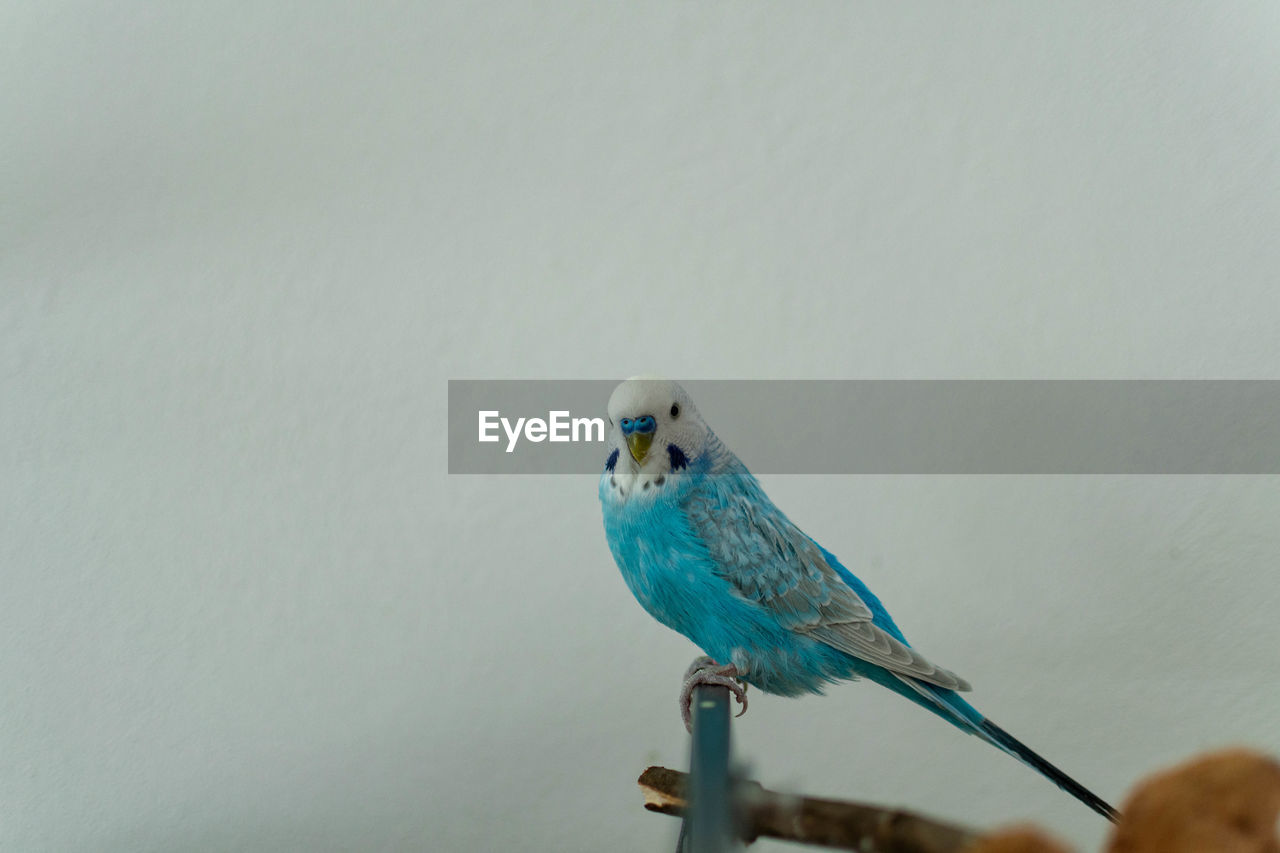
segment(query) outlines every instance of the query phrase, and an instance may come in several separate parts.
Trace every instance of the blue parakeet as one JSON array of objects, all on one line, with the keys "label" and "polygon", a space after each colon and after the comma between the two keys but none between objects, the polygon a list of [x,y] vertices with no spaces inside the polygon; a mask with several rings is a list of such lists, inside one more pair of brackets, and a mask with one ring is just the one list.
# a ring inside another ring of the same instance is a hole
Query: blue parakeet
[{"label": "blue parakeet", "polygon": [[661,623],[689,638],[708,655],[691,665],[680,700],[687,725],[690,692],[696,683],[718,683],[732,688],[745,709],[744,682],[768,693],[790,696],[822,692],[824,685],[864,677],[897,693],[1025,763],[1113,822],[1115,809],[986,718],[958,694],[971,688],[960,676],[938,666],[913,649],[878,598],[832,554],[799,529],[773,504],[754,477],[706,424],[686,392],[677,382],[635,378],[619,385],[609,400],[609,452],[598,487],[608,545],[628,587],[643,607]]}]

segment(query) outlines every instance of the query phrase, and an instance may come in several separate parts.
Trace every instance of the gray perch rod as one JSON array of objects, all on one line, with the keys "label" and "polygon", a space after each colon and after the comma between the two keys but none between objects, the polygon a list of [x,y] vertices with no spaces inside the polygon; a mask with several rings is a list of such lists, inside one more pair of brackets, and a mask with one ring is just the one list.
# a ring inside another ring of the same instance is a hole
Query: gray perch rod
[{"label": "gray perch rod", "polygon": [[689,780],[690,806],[687,810],[682,835],[681,853],[728,853],[734,846],[736,837],[734,791],[730,776],[730,728],[729,691],[725,686],[699,685],[694,690],[692,698],[692,731]]}]

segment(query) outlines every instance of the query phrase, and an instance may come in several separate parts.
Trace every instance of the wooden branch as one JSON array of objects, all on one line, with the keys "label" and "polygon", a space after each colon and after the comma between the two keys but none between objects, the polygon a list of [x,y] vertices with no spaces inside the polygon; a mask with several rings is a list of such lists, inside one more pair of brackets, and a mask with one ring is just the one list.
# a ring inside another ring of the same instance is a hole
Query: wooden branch
[{"label": "wooden branch", "polygon": [[[763,836],[837,849],[856,850],[865,853],[955,853],[976,842],[979,836],[970,830],[932,820],[909,812],[843,801],[784,795],[765,789],[756,782],[741,782],[739,800],[744,806],[742,837],[747,844]],[[657,766],[645,769],[638,781],[644,795],[646,810],[682,817],[686,810],[687,774]]]}]

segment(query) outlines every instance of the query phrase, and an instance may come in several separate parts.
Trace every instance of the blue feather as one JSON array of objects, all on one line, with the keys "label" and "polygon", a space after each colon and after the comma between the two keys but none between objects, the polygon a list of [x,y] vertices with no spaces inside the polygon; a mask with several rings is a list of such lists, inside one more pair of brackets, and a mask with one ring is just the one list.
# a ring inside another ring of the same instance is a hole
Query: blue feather
[{"label": "blue feather", "polygon": [[688,461],[684,453],[678,446],[671,444],[667,447],[671,470],[677,471],[687,467]]}]

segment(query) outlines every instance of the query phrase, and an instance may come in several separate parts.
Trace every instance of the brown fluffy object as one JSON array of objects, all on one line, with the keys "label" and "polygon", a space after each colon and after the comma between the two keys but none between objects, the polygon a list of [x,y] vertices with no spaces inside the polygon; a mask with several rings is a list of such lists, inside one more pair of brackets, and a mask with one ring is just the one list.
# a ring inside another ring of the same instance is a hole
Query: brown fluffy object
[{"label": "brown fluffy object", "polygon": [[1280,763],[1266,756],[1244,749],[1233,749],[1202,756],[1145,779],[1128,798],[1122,809],[1123,819],[1113,831],[1107,851],[1111,853],[1280,853],[1276,824],[1280,811]]},{"label": "brown fluffy object", "polygon": [[1004,829],[983,837],[971,847],[965,849],[964,853],[1070,853],[1069,849],[1034,827],[1017,826]]}]

